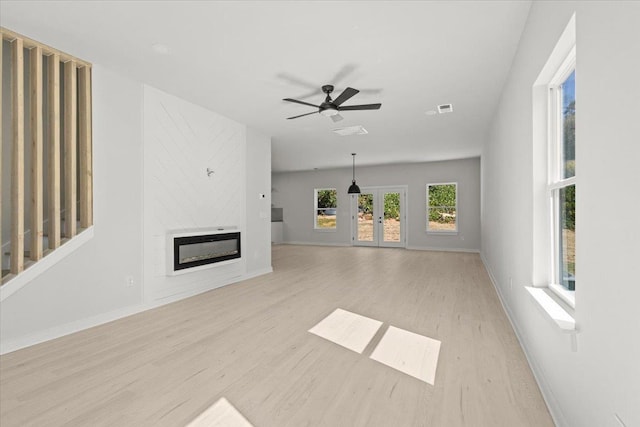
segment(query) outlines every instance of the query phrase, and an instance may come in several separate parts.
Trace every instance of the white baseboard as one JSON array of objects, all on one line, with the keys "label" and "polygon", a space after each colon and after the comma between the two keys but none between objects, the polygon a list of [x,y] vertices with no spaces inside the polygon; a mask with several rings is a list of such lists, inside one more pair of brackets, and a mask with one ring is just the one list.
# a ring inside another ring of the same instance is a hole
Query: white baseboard
[{"label": "white baseboard", "polygon": [[58,338],[123,318],[145,311],[165,305],[225,286],[230,285],[262,275],[270,273],[274,270],[270,267],[240,276],[227,283],[217,283],[208,288],[200,289],[171,296],[160,300],[156,300],[145,303],[129,306],[75,321],[30,334],[21,337],[8,340],[0,340],[0,355],[2,355]]},{"label": "white baseboard", "polygon": [[327,246],[344,247],[348,247],[352,245],[348,243],[334,242],[313,242],[291,241],[284,241],[279,244],[291,245],[295,245],[316,246]]},{"label": "white baseboard", "polygon": [[457,248],[450,248],[434,247],[412,246],[407,246],[406,249],[411,250],[433,251],[452,252],[476,253],[480,253],[479,249]]},{"label": "white baseboard", "polygon": [[273,273],[273,269],[270,265],[270,267],[250,272],[244,275],[242,280],[246,280],[261,276],[266,274]]},{"label": "white baseboard", "polygon": [[498,296],[500,302],[505,312],[523,352],[540,390],[552,418],[556,426],[568,426],[565,418],[561,410],[553,393],[546,380],[541,367],[536,363],[527,347],[508,304],[505,303],[505,299],[503,295],[496,279],[483,253],[480,250],[480,257],[483,264],[493,286]]},{"label": "white baseboard", "polygon": [[17,338],[5,341],[0,341],[0,354],[3,355],[9,353],[28,347],[58,338],[93,327],[123,318],[153,308],[143,304],[118,309],[110,312],[71,322]]}]

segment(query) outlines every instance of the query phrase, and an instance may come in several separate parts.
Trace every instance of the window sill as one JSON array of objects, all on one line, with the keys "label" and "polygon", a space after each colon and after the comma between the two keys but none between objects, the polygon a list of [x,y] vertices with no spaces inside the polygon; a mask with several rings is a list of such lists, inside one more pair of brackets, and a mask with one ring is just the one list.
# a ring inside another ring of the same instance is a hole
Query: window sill
[{"label": "window sill", "polygon": [[426,230],[427,235],[428,234],[435,235],[458,235],[459,232],[457,230],[455,231],[440,231],[430,230]]},{"label": "window sill", "polygon": [[549,289],[560,298],[573,309],[575,309],[575,291],[571,291],[560,285],[551,283],[553,284],[549,284]]},{"label": "window sill", "polygon": [[571,333],[575,333],[576,329],[575,321],[574,317],[567,312],[550,294],[549,288],[525,287],[525,288],[537,304],[550,319],[564,332]]},{"label": "window sill", "polygon": [[314,228],[314,231],[317,232],[335,232],[338,230],[335,228],[330,228],[332,229],[327,228],[327,229],[318,228]]}]

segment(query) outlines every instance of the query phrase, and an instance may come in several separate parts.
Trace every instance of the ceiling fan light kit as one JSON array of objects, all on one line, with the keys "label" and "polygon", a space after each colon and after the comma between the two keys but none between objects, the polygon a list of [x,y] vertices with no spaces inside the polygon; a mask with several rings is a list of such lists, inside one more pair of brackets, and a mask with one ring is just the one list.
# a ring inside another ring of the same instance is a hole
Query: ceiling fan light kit
[{"label": "ceiling fan light kit", "polygon": [[334,91],[334,85],[322,85],[322,90],[326,95],[325,101],[319,105],[312,104],[307,102],[289,98],[282,99],[285,101],[296,103],[313,107],[319,109],[316,111],[287,118],[288,119],[294,119],[313,114],[319,113],[324,116],[329,117],[335,122],[342,120],[343,118],[339,113],[343,111],[370,110],[375,110],[380,109],[381,103],[373,104],[354,105],[348,106],[342,106],[343,103],[351,98],[359,92],[358,90],[348,87],[333,101],[330,94]]}]

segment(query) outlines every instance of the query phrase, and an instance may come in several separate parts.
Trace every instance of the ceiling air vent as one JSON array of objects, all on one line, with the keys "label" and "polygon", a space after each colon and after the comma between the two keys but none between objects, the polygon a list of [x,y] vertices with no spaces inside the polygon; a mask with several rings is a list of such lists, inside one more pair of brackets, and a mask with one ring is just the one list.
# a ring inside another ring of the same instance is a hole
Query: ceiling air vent
[{"label": "ceiling air vent", "polygon": [[332,131],[337,134],[342,136],[357,135],[361,135],[368,134],[368,132],[363,126],[359,125],[355,126],[347,127],[336,129]]},{"label": "ceiling air vent", "polygon": [[449,113],[453,111],[453,109],[452,104],[441,104],[443,105],[438,105],[437,109],[440,114],[445,113]]}]

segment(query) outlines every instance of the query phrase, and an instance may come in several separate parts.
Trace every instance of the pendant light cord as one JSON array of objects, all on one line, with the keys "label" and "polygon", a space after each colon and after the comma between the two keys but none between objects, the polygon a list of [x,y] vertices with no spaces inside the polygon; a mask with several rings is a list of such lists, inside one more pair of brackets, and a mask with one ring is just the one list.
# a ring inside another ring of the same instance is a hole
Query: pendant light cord
[{"label": "pendant light cord", "polygon": [[352,171],[353,171],[352,178],[352,182],[355,183],[355,157],[356,153],[352,153],[353,162],[353,166]]}]

